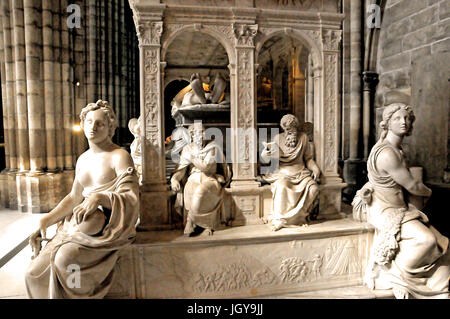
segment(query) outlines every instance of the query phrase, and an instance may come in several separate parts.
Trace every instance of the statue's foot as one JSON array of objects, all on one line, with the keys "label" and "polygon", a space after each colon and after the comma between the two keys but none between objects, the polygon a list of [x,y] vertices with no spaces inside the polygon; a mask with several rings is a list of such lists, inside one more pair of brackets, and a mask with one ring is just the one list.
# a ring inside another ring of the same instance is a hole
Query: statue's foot
[{"label": "statue's foot", "polygon": [[273,231],[277,231],[281,229],[282,228],[283,228],[282,224],[278,224],[276,225],[272,224],[271,229]]},{"label": "statue's foot", "polygon": [[210,228],[206,228],[203,233],[204,235],[208,236],[212,236],[214,231]]},{"label": "statue's foot", "polygon": [[184,231],[184,236],[188,237],[192,235],[194,232],[194,226],[192,222],[188,218]]}]

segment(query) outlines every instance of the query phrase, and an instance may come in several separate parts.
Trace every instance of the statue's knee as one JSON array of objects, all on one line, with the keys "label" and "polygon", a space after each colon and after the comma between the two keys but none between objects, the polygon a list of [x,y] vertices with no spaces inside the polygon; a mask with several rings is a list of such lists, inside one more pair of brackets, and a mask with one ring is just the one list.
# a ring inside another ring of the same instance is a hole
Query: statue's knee
[{"label": "statue's knee", "polygon": [[288,180],[283,178],[284,179],[280,179],[275,182],[276,184],[276,186],[283,187],[283,188],[291,186],[290,185],[290,184]]},{"label": "statue's knee", "polygon": [[54,263],[56,268],[61,271],[66,272],[67,269],[69,265],[76,263],[78,252],[79,250],[77,244],[67,243],[60,247],[56,253]]},{"label": "statue's knee", "polygon": [[318,196],[319,192],[319,188],[317,184],[315,184],[311,186],[311,193],[313,197],[314,197]]}]

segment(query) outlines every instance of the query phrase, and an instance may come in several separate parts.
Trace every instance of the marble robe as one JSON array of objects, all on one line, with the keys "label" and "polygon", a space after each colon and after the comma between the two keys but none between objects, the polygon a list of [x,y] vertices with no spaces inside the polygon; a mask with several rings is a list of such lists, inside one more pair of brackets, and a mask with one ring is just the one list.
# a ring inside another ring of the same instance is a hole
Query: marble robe
[{"label": "marble robe", "polygon": [[277,144],[273,146],[279,148],[279,167],[272,173],[264,176],[265,180],[271,183],[272,199],[272,207],[269,222],[274,224],[291,225],[300,225],[307,222],[306,219],[309,215],[313,207],[313,203],[317,195],[313,195],[313,188],[317,188],[317,184],[311,176],[311,171],[304,165],[307,161],[313,158],[312,148],[306,134],[299,133],[297,145],[292,150],[288,150],[285,146],[281,146],[284,142],[283,134],[278,135],[274,140]]},{"label": "marble robe", "polygon": [[[222,222],[226,222],[226,218],[224,212],[224,203],[223,199],[224,193],[224,188],[229,182],[231,178],[231,172],[225,161],[225,158],[220,148],[216,143],[210,142],[200,152],[194,150],[193,143],[186,145],[181,153],[180,162],[173,174],[184,170],[184,177],[181,183],[184,184],[183,192],[178,193],[175,205],[176,211],[185,218],[190,218],[194,224],[204,228],[216,229]],[[192,164],[192,157],[197,155],[202,157],[204,161],[209,163],[204,171],[200,170]],[[218,180],[219,176],[223,176],[224,182],[220,183]],[[202,185],[206,191],[200,191],[199,185]]]},{"label": "marble robe", "polygon": [[[118,260],[120,249],[124,248],[131,244],[135,237],[139,208],[139,192],[138,179],[134,168],[129,167],[126,171],[108,183],[91,189],[85,188],[82,193],[85,198],[93,193],[100,192],[108,196],[111,203],[111,210],[103,209],[107,218],[103,229],[97,236],[90,236],[81,232],[73,214],[65,218],[58,228],[56,234],[41,251],[37,257],[32,260],[25,277],[28,298],[103,298],[108,292],[113,282],[115,266]],[[72,287],[73,283],[69,277],[74,274],[68,271],[70,265],[76,265],[80,267],[80,287]]]}]

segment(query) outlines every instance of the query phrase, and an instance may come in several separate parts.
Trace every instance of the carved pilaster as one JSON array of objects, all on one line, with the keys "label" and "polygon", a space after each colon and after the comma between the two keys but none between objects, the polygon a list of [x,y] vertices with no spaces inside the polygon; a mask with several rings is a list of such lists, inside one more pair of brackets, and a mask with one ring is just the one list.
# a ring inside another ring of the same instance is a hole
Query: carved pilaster
[{"label": "carved pilaster", "polygon": [[[232,105],[232,114],[231,125],[234,130],[235,135],[233,139],[234,143],[233,148],[234,153],[233,170],[233,182],[237,181],[250,182],[254,182],[257,174],[256,168],[257,152],[256,117],[255,88],[255,70],[254,55],[255,49],[253,45],[258,26],[256,25],[233,24],[237,62],[234,88],[236,88],[235,101]],[[232,186],[237,185],[234,182]]]},{"label": "carved pilaster", "polygon": [[165,169],[163,135],[163,117],[161,103],[161,82],[160,39],[163,29],[163,25],[161,21],[151,21],[141,22],[137,21],[137,30],[140,47],[141,63],[141,112],[143,115],[142,132],[144,132],[143,155],[143,184],[165,184]]}]

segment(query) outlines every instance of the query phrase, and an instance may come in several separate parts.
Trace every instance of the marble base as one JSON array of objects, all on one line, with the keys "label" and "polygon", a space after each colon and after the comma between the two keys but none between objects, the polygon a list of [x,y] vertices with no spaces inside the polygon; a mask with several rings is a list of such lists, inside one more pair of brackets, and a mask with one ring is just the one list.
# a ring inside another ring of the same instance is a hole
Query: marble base
[{"label": "marble base", "polygon": [[74,170],[67,170],[51,173],[48,172],[36,174],[31,174],[23,172],[2,172],[0,175],[0,189],[2,193],[0,197],[0,205],[4,207],[24,212],[37,213],[44,213],[48,212],[56,206],[70,191],[73,183],[74,175]]},{"label": "marble base", "polygon": [[114,298],[250,298],[316,291],[341,287],[361,286],[374,231],[369,225],[356,222],[350,219],[341,219],[314,224],[307,227],[287,228],[273,233],[267,225],[257,225],[238,227],[229,227],[216,231],[213,236],[184,237],[181,230],[140,232],[135,243],[123,252],[123,257],[118,264],[115,282],[108,296]]},{"label": "marble base", "polygon": [[173,196],[173,192],[168,190],[162,191],[157,191],[149,192],[141,189],[140,196],[140,221],[138,226],[138,230],[158,230],[171,229],[175,227],[172,222],[172,205],[171,197]]}]

